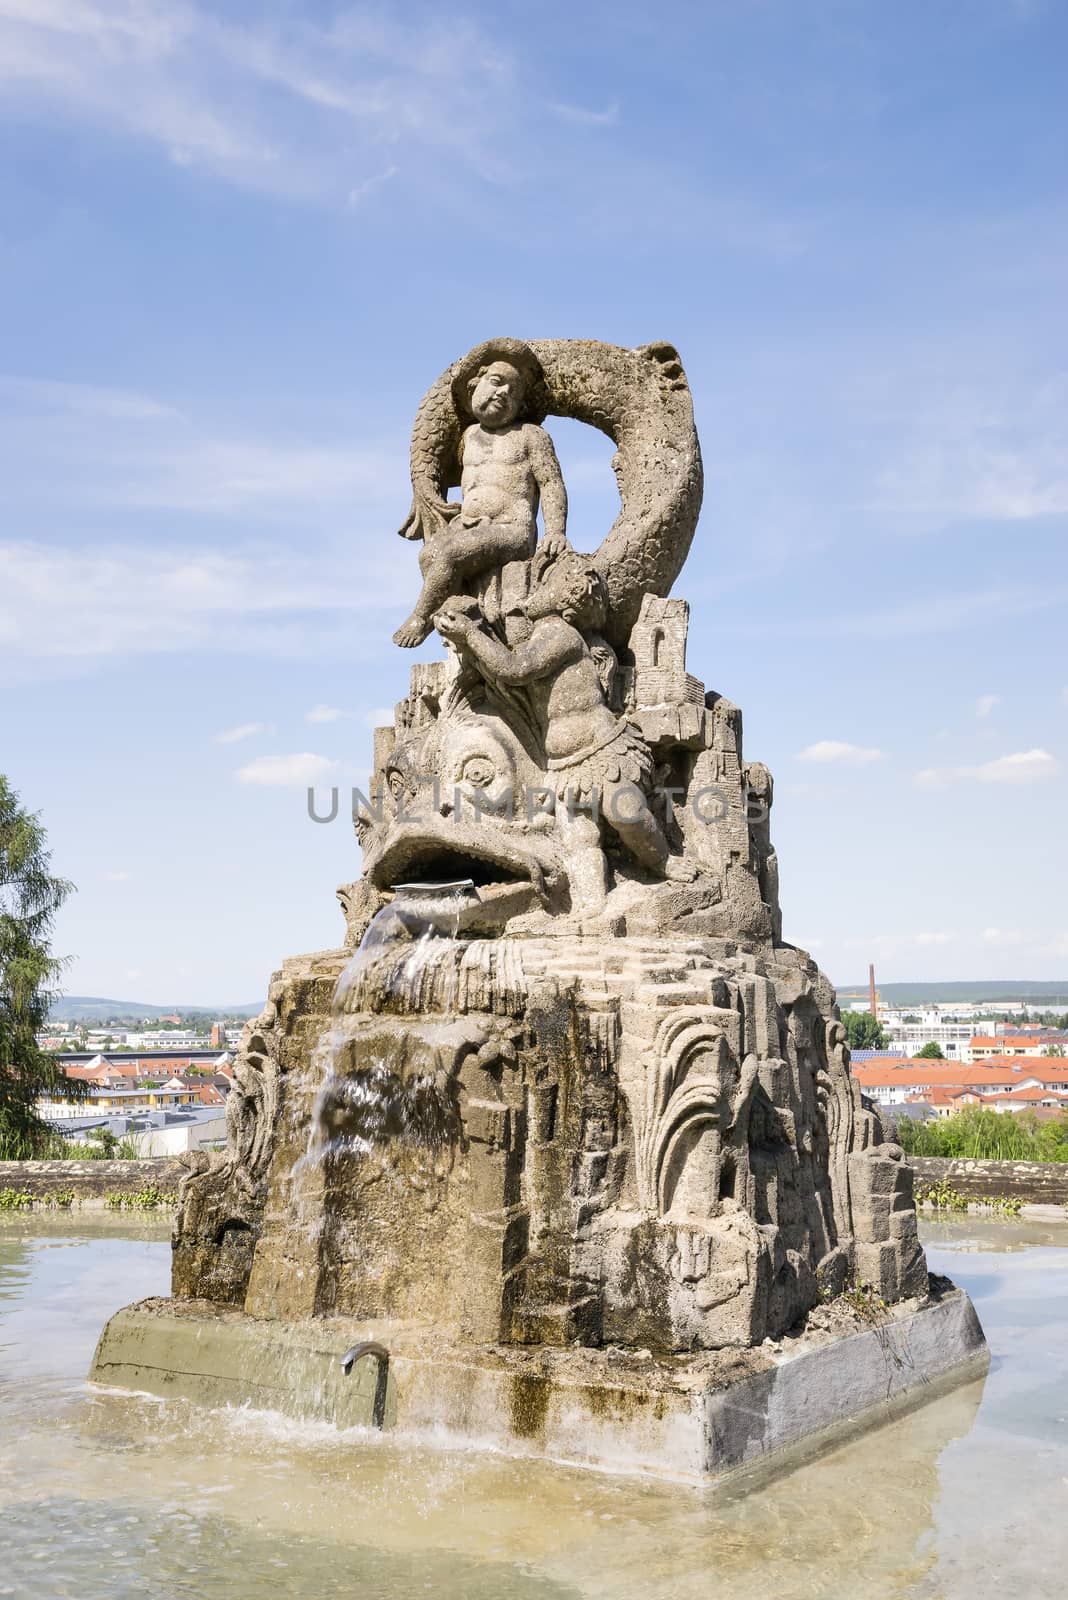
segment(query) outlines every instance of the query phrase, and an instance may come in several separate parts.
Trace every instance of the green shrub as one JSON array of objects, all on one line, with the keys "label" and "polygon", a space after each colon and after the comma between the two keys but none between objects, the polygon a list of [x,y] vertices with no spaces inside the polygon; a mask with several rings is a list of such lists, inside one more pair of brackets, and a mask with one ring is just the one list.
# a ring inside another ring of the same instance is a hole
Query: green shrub
[{"label": "green shrub", "polygon": [[177,1193],[164,1191],[155,1186],[149,1186],[137,1191],[118,1191],[106,1196],[106,1207],[113,1210],[154,1210],[165,1207],[172,1208],[177,1204]]},{"label": "green shrub", "polygon": [[974,1105],[944,1119],[923,1123],[902,1116],[897,1124],[898,1140],[907,1154],[924,1157],[1068,1162],[1068,1114],[1041,1122],[1031,1113],[1000,1113]]},{"label": "green shrub", "polygon": [[922,1180],[916,1184],[915,1197],[917,1205],[945,1212],[965,1213],[972,1207],[1005,1216],[1019,1216],[1023,1203],[1019,1198],[998,1196],[968,1196],[953,1187],[945,1178],[930,1181]]}]

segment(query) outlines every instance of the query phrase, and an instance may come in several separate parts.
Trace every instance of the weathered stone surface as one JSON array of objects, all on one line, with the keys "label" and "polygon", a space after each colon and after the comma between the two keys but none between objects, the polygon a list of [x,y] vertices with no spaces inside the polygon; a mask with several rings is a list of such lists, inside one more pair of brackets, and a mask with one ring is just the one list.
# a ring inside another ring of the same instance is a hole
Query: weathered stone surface
[{"label": "weathered stone surface", "polygon": [[[556,1375],[605,1347],[642,1355],[641,1394],[666,1394],[686,1361],[749,1380],[772,1359],[753,1354],[864,1281],[889,1305],[927,1296],[927,1269],[916,1231],[911,1172],[854,1083],[831,985],[807,955],[782,941],[769,769],[744,755],[740,708],[687,671],[688,605],[667,595],[694,534],[702,476],[688,388],[674,349],[660,344],[632,352],[582,341],[490,341],[453,364],[425,397],[412,438],[413,509],[402,533],[423,542],[423,590],[397,642],[412,645],[437,626],[448,658],[415,666],[391,727],[376,730],[373,780],[355,819],[365,874],[339,891],[347,926],[344,948],[286,962],[239,1051],[226,1151],[190,1170],[176,1234],[174,1284],[178,1298],[233,1308],[218,1317],[317,1327],[389,1325],[454,1352],[458,1371],[511,1373],[515,1432],[535,1433],[554,1408]],[[544,420],[556,414],[590,422],[615,438],[622,512],[596,552],[582,557],[568,543],[565,490]],[[698,1382],[678,1404],[678,1426],[712,1437]],[[480,1394],[500,1406],[502,1378]]]},{"label": "weathered stone surface", "polygon": [[0,1162],[0,1189],[8,1188],[35,1196],[53,1195],[60,1191],[73,1193],[76,1203],[103,1199],[110,1195],[140,1192],[152,1188],[167,1193],[176,1193],[187,1171],[180,1160],[168,1158],[147,1158],[132,1160],[102,1161],[59,1160]]},{"label": "weathered stone surface", "polygon": [[952,1188],[972,1199],[995,1197],[1017,1199],[1026,1204],[1061,1206],[1068,1205],[1068,1163],[1047,1163],[1001,1160],[986,1160],[910,1157],[910,1164],[918,1181],[928,1183],[946,1182]]},{"label": "weathered stone surface", "polygon": [[323,1317],[296,1323],[259,1321],[203,1302],[147,1301],[117,1313],[103,1332],[90,1375],[93,1381],[202,1403],[275,1409],[301,1418],[320,1417],[342,1426],[371,1425],[377,1369],[370,1360],[357,1363],[348,1378],[341,1371],[339,1355],[359,1339],[385,1339],[391,1347],[384,1424],[421,1436],[480,1440],[516,1454],[541,1455],[560,1461],[703,1480],[759,1466],[783,1467],[797,1448],[832,1441],[857,1425],[878,1423],[958,1382],[981,1376],[990,1358],[968,1296],[943,1284],[929,1299],[907,1302],[873,1320],[842,1313],[829,1328],[814,1325],[780,1347],[713,1352],[661,1365],[641,1351],[457,1345],[417,1329]]},{"label": "weathered stone surface", "polygon": [[[609,1342],[669,1351],[756,1343],[791,1326],[821,1295],[816,1267],[834,1255],[837,1289],[855,1275],[870,1279],[888,1301],[921,1292],[925,1268],[916,1238],[910,1170],[880,1135],[840,1057],[839,1024],[827,1025],[815,999],[814,968],[789,948],[741,957],[724,941],[656,942],[625,938],[577,948],[572,940],[430,940],[412,964],[411,944],[291,961],[271,986],[277,1033],[273,1126],[258,1147],[273,1152],[262,1168],[236,1166],[230,1152],[190,1177],[176,1244],[174,1292],[243,1305],[256,1316],[426,1319],[476,1342]],[[411,1083],[442,1087],[439,1124],[423,1134],[360,1121]],[[336,988],[353,1009],[331,1011]]]}]

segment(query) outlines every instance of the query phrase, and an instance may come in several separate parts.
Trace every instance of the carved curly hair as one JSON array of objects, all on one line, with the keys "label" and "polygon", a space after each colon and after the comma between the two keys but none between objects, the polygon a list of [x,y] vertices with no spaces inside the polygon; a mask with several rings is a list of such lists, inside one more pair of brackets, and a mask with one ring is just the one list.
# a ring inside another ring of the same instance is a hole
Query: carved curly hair
[{"label": "carved curly hair", "polygon": [[564,599],[560,613],[566,621],[583,631],[597,631],[604,625],[608,604],[607,588],[600,572],[585,557],[569,551],[544,564],[540,576],[542,582],[551,577],[564,586]]}]

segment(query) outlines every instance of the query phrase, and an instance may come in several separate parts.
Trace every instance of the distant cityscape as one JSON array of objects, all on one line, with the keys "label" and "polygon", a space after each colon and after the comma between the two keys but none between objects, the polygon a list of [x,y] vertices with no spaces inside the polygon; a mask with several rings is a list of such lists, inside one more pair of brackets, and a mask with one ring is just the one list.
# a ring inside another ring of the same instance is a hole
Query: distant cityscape
[{"label": "distant cityscape", "polygon": [[[1068,1009],[1038,1008],[1032,999],[990,1001],[953,999],[919,1008],[884,1004],[871,967],[867,989],[843,992],[840,1003],[850,1042],[853,1074],[863,1093],[898,1121],[925,1123],[948,1119],[968,1109],[1029,1115],[1029,1127],[1053,1120],[1061,1129],[1068,1109]],[[1059,997],[1051,987],[1048,998]]]},{"label": "distant cityscape", "polygon": [[[113,1016],[101,1016],[111,1003],[87,998],[82,1002],[86,1015],[76,1015],[78,1001],[65,1003],[72,1015],[53,1019],[37,1039],[76,1087],[68,1097],[55,1093],[38,1101],[38,1110],[56,1131],[91,1155],[168,1156],[220,1148],[226,1141],[225,1106],[234,1076],[234,1059],[251,1006],[217,1016],[198,1011],[139,1014],[134,1004],[116,1003]],[[1034,1001],[1060,998],[1061,990],[1032,986],[1030,999],[952,999],[952,991],[980,986],[948,985],[945,1001],[917,1006],[884,1003],[871,971],[868,986],[842,991],[839,1001],[852,1043],[853,1073],[863,1092],[897,1122],[939,1122],[969,1108],[1031,1114],[1031,1123],[1068,1116],[1068,994],[1062,1010]],[[879,1042],[870,1046],[854,1042],[874,1026]]]},{"label": "distant cityscape", "polygon": [[218,1149],[226,1142],[225,1101],[233,1082],[233,1061],[245,1021],[243,1016],[171,1013],[138,1019],[135,1009],[101,1020],[92,1001],[91,1018],[53,1019],[38,1036],[39,1047],[53,1055],[72,1087],[69,1096],[54,1091],[38,1099],[37,1112],[64,1138],[83,1149],[86,1156],[115,1155],[133,1157],[179,1156],[189,1151]]}]

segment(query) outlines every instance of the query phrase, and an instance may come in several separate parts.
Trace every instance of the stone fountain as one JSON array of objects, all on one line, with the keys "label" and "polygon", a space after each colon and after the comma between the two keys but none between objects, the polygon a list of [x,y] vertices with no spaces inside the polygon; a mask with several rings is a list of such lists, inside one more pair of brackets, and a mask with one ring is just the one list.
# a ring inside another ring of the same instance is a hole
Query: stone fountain
[{"label": "stone fountain", "polygon": [[[412,647],[437,629],[446,657],[415,665],[392,725],[376,730],[373,779],[353,805],[364,875],[339,891],[347,927],[344,948],[286,961],[240,1047],[228,1102],[226,1151],[191,1158],[174,1233],[173,1298],[124,1309],[107,1324],[94,1364],[94,1380],[204,1400],[255,1404],[620,1468],[709,1476],[803,1447],[983,1369],[987,1348],[967,1295],[929,1274],[917,1234],[911,1171],[854,1081],[832,986],[807,954],[782,939],[769,769],[744,757],[740,709],[687,671],[688,603],[669,596],[698,526],[703,475],[688,383],[676,350],[665,343],[628,350],[589,341],[493,339],[471,351],[437,379],[418,408],[412,439],[413,506],[401,534],[421,543],[422,594],[394,641]],[[545,419],[577,418],[612,437],[621,511],[599,548],[581,556],[571,543],[565,489]]]}]

